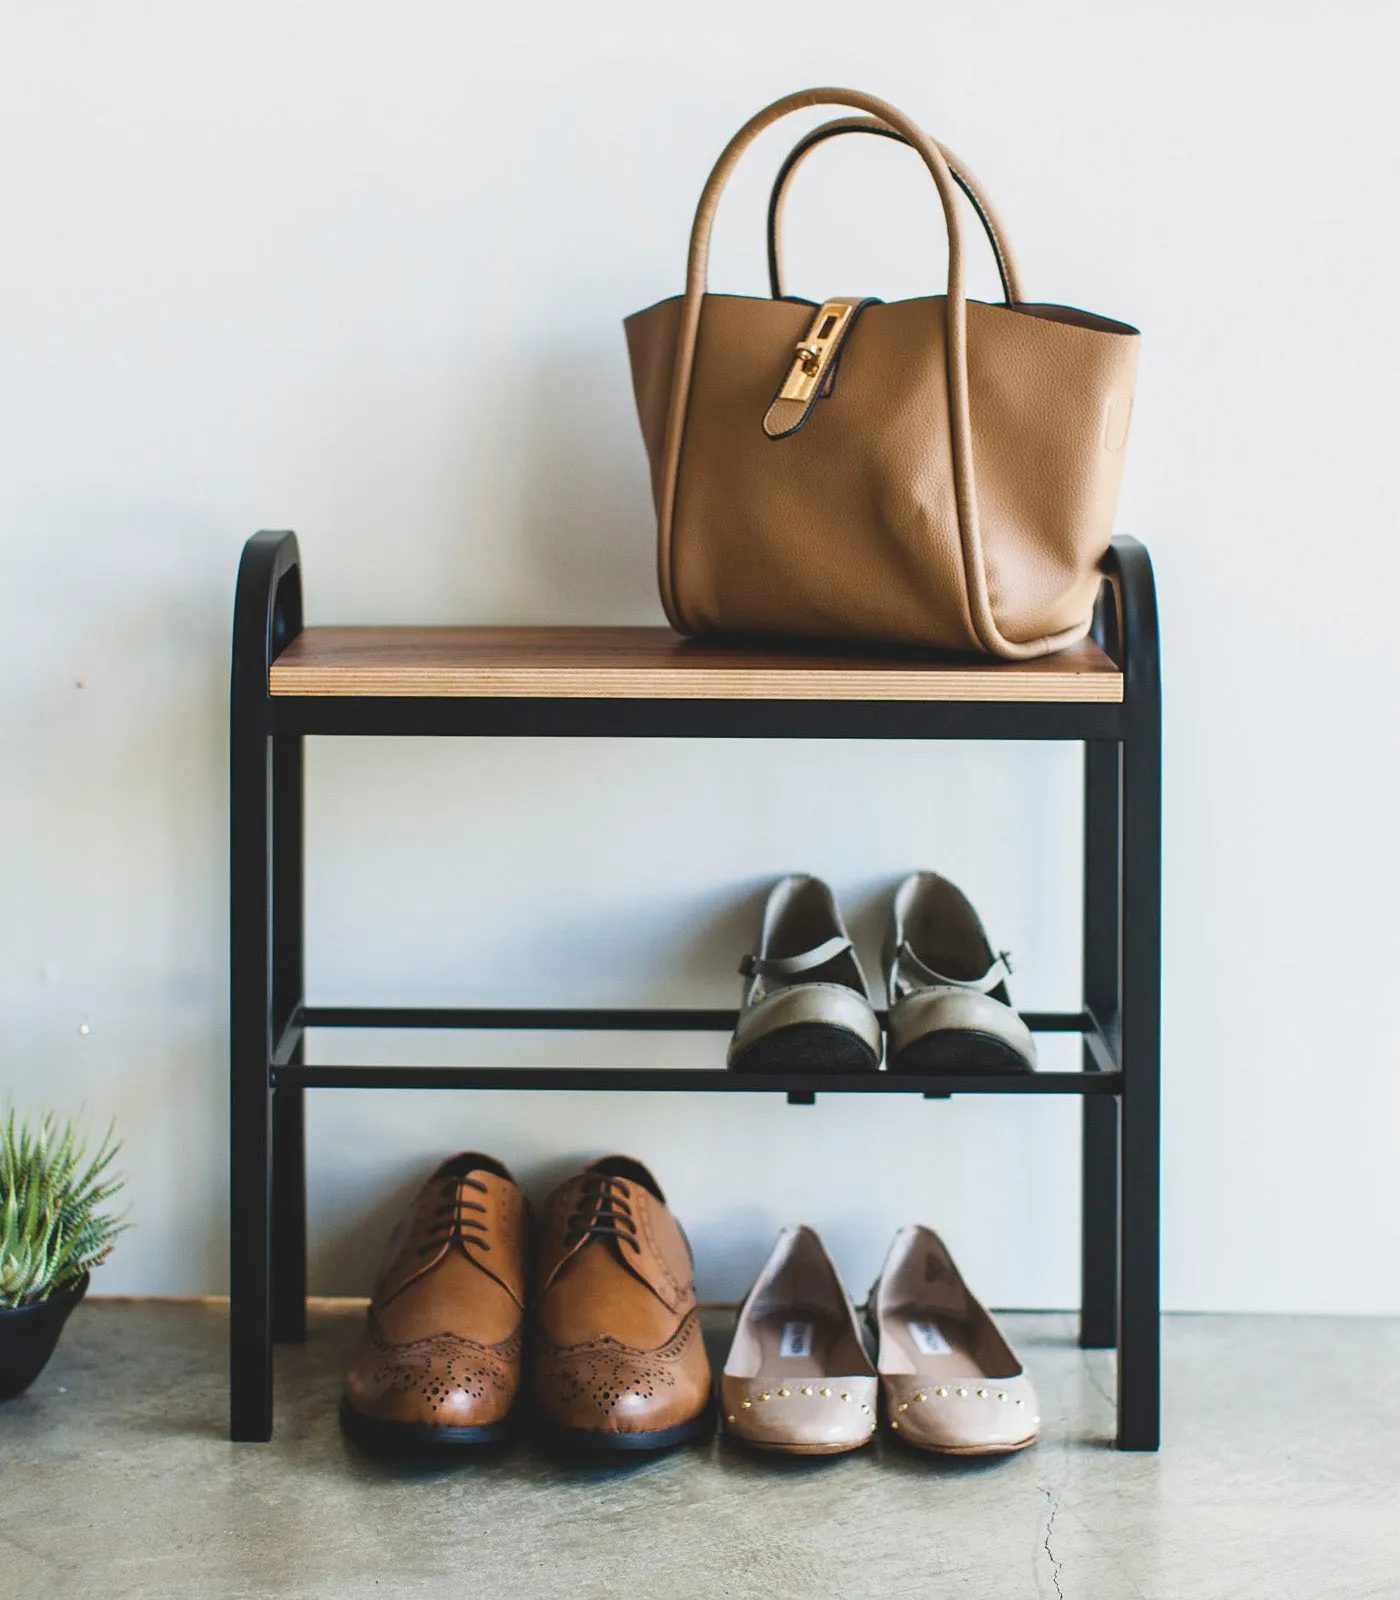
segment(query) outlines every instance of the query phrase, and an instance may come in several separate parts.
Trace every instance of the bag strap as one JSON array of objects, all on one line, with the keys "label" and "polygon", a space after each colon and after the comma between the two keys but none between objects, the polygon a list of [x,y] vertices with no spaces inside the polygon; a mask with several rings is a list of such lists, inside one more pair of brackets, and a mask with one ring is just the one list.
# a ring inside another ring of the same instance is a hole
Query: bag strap
[{"label": "bag strap", "polygon": [[723,191],[741,156],[763,130],[790,113],[829,104],[865,113],[897,131],[924,161],[938,191],[948,232],[947,285],[944,305],[950,453],[970,630],[986,651],[1011,658],[1038,656],[1082,637],[1082,627],[1024,644],[1005,639],[996,623],[990,601],[978,523],[972,449],[966,338],[963,237],[958,210],[958,187],[943,153],[917,125],[892,104],[860,91],[821,87],[784,96],[756,114],[732,138],[719,157],[701,193],[691,235],[687,281],[679,325],[658,495],[658,585],[667,616],[682,632],[692,632],[677,604],[672,577],[672,539],[677,484],[707,272],[713,220]]},{"label": "bag strap", "polygon": [[[781,259],[782,224],[788,189],[797,169],[814,149],[831,138],[850,133],[873,134],[905,144],[902,134],[873,118],[842,117],[822,125],[808,133],[794,146],[779,170],[770,195],[767,220],[767,255],[771,296],[775,299],[783,298]],[[940,141],[934,141],[942,152],[955,182],[970,201],[987,235],[995,258],[1005,304],[1014,305],[1022,299],[1018,269],[999,217],[967,165]]]}]

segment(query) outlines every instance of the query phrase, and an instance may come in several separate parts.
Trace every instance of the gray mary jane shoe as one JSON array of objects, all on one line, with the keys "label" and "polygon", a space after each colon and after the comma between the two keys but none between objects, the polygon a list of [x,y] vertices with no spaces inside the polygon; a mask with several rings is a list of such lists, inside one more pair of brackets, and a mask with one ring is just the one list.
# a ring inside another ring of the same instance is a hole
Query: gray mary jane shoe
[{"label": "gray mary jane shoe", "polygon": [[976,911],[957,887],[935,873],[917,873],[904,880],[895,896],[882,955],[890,1007],[887,1034],[888,1071],[956,1074],[1034,1070],[1036,1048],[1028,1028],[1012,1006],[1005,980],[1011,969],[1007,953],[994,954]]},{"label": "gray mary jane shoe", "polygon": [[728,1065],[732,1070],[763,1073],[876,1071],[881,1060],[881,1030],[861,967],[828,885],[813,876],[795,875],[780,879],[768,897],[756,952],[745,957],[740,969],[747,979],[739,1020],[729,1048]]}]

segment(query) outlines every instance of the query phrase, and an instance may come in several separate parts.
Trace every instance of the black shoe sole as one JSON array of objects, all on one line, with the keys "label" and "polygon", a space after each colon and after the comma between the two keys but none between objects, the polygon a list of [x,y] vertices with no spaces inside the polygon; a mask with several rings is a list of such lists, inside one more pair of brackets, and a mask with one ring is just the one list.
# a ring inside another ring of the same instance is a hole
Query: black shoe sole
[{"label": "black shoe sole", "polygon": [[826,1023],[807,1022],[777,1029],[755,1040],[736,1058],[730,1062],[730,1070],[737,1072],[785,1074],[815,1073],[834,1074],[874,1072],[879,1070],[880,1057],[861,1037],[845,1028]]},{"label": "black shoe sole", "polygon": [[343,1430],[358,1443],[382,1452],[416,1452],[430,1450],[479,1448],[500,1443],[510,1437],[514,1430],[510,1418],[494,1424],[470,1427],[395,1422],[366,1417],[343,1399],[340,1408],[340,1419]]},{"label": "black shoe sole", "polygon": [[646,1432],[614,1433],[568,1428],[540,1421],[535,1424],[534,1431],[542,1444],[569,1454],[643,1453],[671,1449],[712,1432],[716,1423],[715,1410],[712,1404],[694,1418],[670,1428]]},{"label": "black shoe sole", "polygon": [[934,1030],[915,1039],[887,1063],[889,1072],[937,1075],[975,1075],[1013,1072],[1022,1074],[1034,1071],[1021,1054],[996,1035],[965,1029],[948,1029]]}]

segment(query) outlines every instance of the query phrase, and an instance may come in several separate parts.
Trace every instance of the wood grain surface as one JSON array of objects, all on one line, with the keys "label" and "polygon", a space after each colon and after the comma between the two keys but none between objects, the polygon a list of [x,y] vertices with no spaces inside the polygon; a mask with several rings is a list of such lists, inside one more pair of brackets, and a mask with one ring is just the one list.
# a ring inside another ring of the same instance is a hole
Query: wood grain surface
[{"label": "wood grain surface", "polygon": [[661,627],[309,627],[294,639],[270,670],[273,696],[720,699],[951,701],[1121,702],[1123,676],[1104,652],[1088,640],[1056,655],[1026,662],[940,658],[913,652],[779,646],[691,641]]}]

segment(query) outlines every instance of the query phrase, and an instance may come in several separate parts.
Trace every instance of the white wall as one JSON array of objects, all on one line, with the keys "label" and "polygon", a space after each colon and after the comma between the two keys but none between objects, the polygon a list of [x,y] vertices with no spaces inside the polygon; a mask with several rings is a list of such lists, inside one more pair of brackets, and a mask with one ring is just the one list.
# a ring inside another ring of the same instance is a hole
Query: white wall
[{"label": "white wall", "polygon": [[[120,1120],[136,1227],[98,1281],[104,1292],[219,1291],[225,1271],[226,662],[232,583],[242,539],[261,525],[300,532],[311,621],[656,621],[650,515],[619,320],[680,286],[691,207],[727,135],[767,99],[813,82],[845,82],[891,97],[971,160],[1008,217],[1032,292],[1139,322],[1146,344],[1122,518],[1156,555],[1166,638],[1165,1297],[1172,1307],[1400,1311],[1394,695],[1399,344],[1387,273],[1399,253],[1393,5],[1002,0],[997,6],[678,4],[336,0],[0,6],[3,763],[0,1093]],[[322,1001],[727,1002],[766,879],[799,866],[829,875],[872,943],[888,885],[916,865],[953,874],[1019,957],[1015,995],[1027,1007],[1072,1004],[1077,977],[1078,764],[1072,749],[436,743],[314,745],[309,768],[311,994]],[[463,1144],[497,1152],[536,1185],[611,1147],[651,1160],[694,1237],[706,1295],[738,1294],[784,1219],[821,1225],[859,1292],[897,1222],[920,1217],[943,1227],[977,1285],[997,1304],[1070,1305],[1076,1296],[1076,1108],[1068,1103],[893,1103],[332,1093],[311,1100],[315,1285],[330,1292],[364,1288],[391,1213],[428,1160]],[[790,212],[796,290],[928,293],[941,276],[935,197],[905,153],[850,140],[804,173]],[[721,216],[713,283],[761,293],[761,194],[793,127],[757,148]],[[478,1045],[523,1060],[709,1059],[720,1043],[520,1039]],[[467,1046],[402,1038],[346,1042],[379,1058]]]}]

